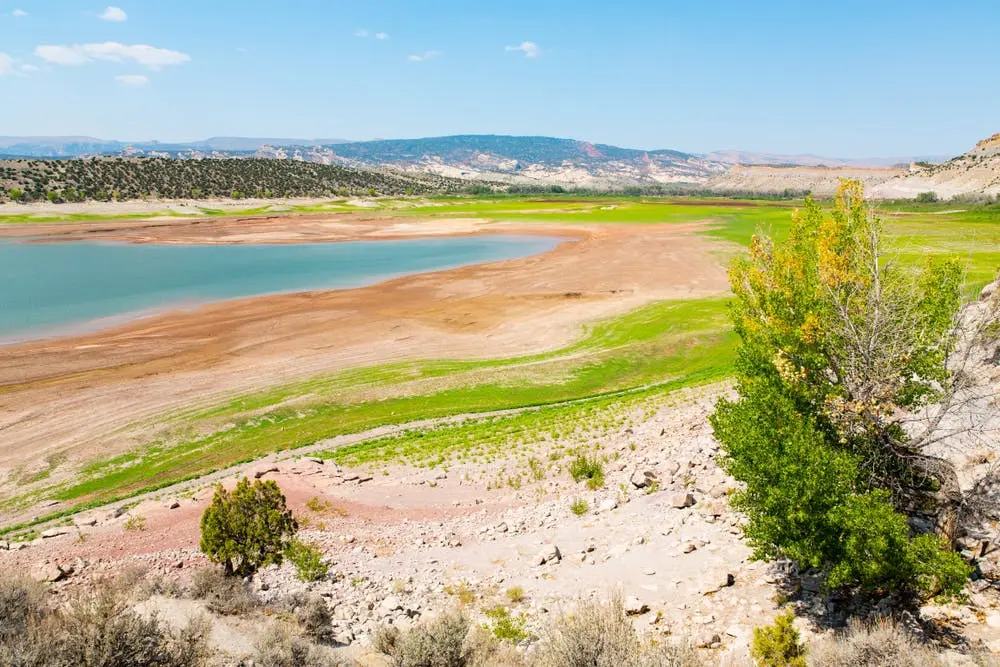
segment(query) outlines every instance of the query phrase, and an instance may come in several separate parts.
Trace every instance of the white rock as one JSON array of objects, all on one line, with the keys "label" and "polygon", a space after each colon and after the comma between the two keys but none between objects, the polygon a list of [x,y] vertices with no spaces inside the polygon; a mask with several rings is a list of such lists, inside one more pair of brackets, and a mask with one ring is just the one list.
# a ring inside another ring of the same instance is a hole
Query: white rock
[{"label": "white rock", "polygon": [[681,509],[689,507],[695,504],[694,496],[690,493],[678,493],[671,496],[670,501],[671,506],[675,508]]}]

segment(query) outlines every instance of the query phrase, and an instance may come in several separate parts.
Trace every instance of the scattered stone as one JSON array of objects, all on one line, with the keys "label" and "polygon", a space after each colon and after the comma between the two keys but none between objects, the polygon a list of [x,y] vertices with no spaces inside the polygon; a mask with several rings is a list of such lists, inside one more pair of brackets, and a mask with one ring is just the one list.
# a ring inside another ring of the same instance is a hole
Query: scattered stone
[{"label": "scattered stone", "polygon": [[125,506],[121,506],[112,510],[108,515],[108,519],[116,519],[120,517],[125,514],[129,509]]},{"label": "scattered stone", "polygon": [[562,558],[561,553],[557,546],[553,544],[549,545],[544,545],[538,554],[535,560],[536,564],[540,566],[555,562],[558,563]]},{"label": "scattered stone", "polygon": [[44,565],[36,572],[36,579],[41,582],[48,583],[53,583],[61,581],[66,578],[67,575],[58,565],[52,564]]},{"label": "scattered stone", "polygon": [[76,520],[76,525],[80,527],[90,527],[95,526],[98,522],[96,517],[83,517]]},{"label": "scattered stone", "polygon": [[693,552],[698,548],[694,542],[685,542],[681,547],[681,553],[686,554]]},{"label": "scattered stone", "polygon": [[597,509],[598,513],[601,513],[611,511],[618,507],[618,503],[616,498],[611,497],[602,501],[599,505]]},{"label": "scattered stone", "polygon": [[181,504],[179,500],[173,499],[175,500],[169,501],[166,505],[167,509],[171,510],[180,508]]},{"label": "scattered stone", "polygon": [[270,473],[274,473],[279,472],[279,468],[276,466],[267,466],[269,467],[260,468],[255,471],[253,475],[255,479],[259,479]]},{"label": "scattered stone", "polygon": [[986,285],[982,290],[980,294],[980,300],[987,300],[993,296],[1000,288],[1000,281],[995,281]]},{"label": "scattered stone", "polygon": [[642,571],[645,576],[652,576],[656,574],[656,570],[654,569],[646,569]]},{"label": "scattered stone", "polygon": [[624,607],[626,615],[631,616],[637,616],[649,612],[649,606],[637,597],[633,596],[629,596],[625,598]]},{"label": "scattered stone", "polygon": [[319,465],[325,465],[325,460],[318,457],[308,456],[303,458],[303,460],[309,462]]},{"label": "scattered stone", "polygon": [[68,529],[59,527],[57,528],[51,528],[46,530],[41,533],[41,538],[52,538],[68,534]]},{"label": "scattered stone", "polygon": [[631,484],[636,488],[640,489],[649,487],[658,481],[656,473],[653,470],[637,471],[633,473],[630,479]]},{"label": "scattered stone", "polygon": [[357,482],[359,485],[374,480],[373,476],[363,476],[365,477],[360,477]]},{"label": "scattered stone", "polygon": [[678,493],[671,496],[670,501],[671,506],[678,509],[686,508],[694,505],[695,501],[694,496],[690,493]]},{"label": "scattered stone", "polygon": [[735,582],[735,578],[733,574],[727,572],[725,575],[717,579],[710,579],[705,581],[700,588],[700,593],[703,595],[708,595],[719,591],[724,588],[733,586]]}]

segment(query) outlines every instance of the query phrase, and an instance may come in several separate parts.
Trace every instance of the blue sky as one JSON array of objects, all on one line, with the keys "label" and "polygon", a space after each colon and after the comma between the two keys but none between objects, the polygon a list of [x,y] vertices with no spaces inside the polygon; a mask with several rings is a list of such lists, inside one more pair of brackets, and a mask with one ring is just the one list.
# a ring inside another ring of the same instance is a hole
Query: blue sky
[{"label": "blue sky", "polygon": [[620,0],[613,2],[543,0],[490,3],[473,0],[293,0],[261,2],[253,0],[115,0],[114,7],[85,0],[0,0],[0,135],[80,134],[125,140],[191,140],[215,135],[369,139],[480,133],[553,135],[639,148],[672,148],[695,152],[733,148],[780,153],[809,152],[842,157],[959,153],[1000,128],[1000,91],[996,68],[1000,58],[1000,3],[951,1],[799,2]]}]

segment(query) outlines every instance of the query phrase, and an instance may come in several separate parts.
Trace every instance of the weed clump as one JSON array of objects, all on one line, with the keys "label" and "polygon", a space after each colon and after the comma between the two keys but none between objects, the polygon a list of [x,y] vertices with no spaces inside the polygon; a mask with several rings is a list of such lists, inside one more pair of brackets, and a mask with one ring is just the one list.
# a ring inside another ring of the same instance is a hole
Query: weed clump
[{"label": "weed clump", "polygon": [[298,578],[305,582],[317,581],[324,578],[328,572],[328,565],[322,561],[322,553],[314,546],[297,539],[293,539],[286,552],[287,558],[294,564]]},{"label": "weed clump", "polygon": [[527,618],[525,614],[512,615],[505,606],[500,605],[483,611],[490,621],[487,628],[496,640],[510,642],[516,644],[528,639],[530,635],[526,629]]},{"label": "weed clump", "polygon": [[588,488],[595,490],[604,487],[604,474],[603,465],[599,458],[595,457],[591,458],[584,454],[579,455],[571,462],[569,470],[572,477],[575,482],[586,480]]},{"label": "weed clump", "polygon": [[582,516],[586,514],[589,510],[589,505],[587,501],[581,498],[573,501],[570,506],[571,511],[577,516]]},{"label": "weed clump", "polygon": [[297,619],[306,636],[316,643],[325,644],[334,644],[334,632],[332,624],[332,616],[325,600],[320,595],[309,595],[307,600],[297,609]]}]

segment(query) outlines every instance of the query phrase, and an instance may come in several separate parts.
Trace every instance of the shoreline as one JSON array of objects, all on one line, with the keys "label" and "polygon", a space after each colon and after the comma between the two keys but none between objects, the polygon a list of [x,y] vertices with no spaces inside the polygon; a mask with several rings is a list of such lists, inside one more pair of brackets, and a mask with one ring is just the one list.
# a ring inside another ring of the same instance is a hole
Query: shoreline
[{"label": "shoreline", "polygon": [[[513,239],[520,237],[545,237],[555,242],[553,247],[523,255],[499,259],[487,259],[479,261],[465,261],[453,266],[369,276],[357,283],[338,286],[319,286],[265,291],[252,294],[217,298],[208,297],[202,298],[194,297],[184,300],[72,322],[34,328],[6,335],[0,332],[0,349],[8,346],[94,335],[109,331],[151,318],[168,317],[175,313],[195,312],[202,307],[263,298],[299,294],[336,292],[372,287],[399,279],[430,273],[442,273],[466,267],[500,263],[545,254],[555,250],[565,243],[580,241],[580,236],[517,233],[513,234],[500,230],[482,230],[474,234],[404,235],[379,238],[362,238],[332,241],[317,239],[279,243],[229,243],[222,241],[182,244],[189,247],[216,246],[246,246],[371,243],[439,238],[469,238],[487,236],[507,237]],[[90,238],[74,235],[70,236],[50,237],[7,237],[12,240],[19,238],[26,244],[67,243],[110,243],[122,245],[148,245],[179,246],[183,245],[166,241],[115,239],[110,237]]]},{"label": "shoreline", "polygon": [[[239,395],[354,368],[427,359],[477,360],[519,356],[560,348],[577,340],[589,323],[620,315],[658,300],[697,298],[725,293],[728,287],[718,242],[696,234],[703,223],[629,224],[512,223],[462,218],[413,218],[328,214],[247,219],[174,220],[167,224],[60,223],[57,230],[96,239],[123,239],[136,242],[226,242],[363,240],[504,233],[556,236],[567,239],[550,251],[526,257],[403,276],[361,288],[310,291],[230,300],[145,318],[95,333],[0,346],[0,477],[7,486],[25,472],[38,471],[47,459],[66,460],[47,474],[46,484],[68,479],[81,464],[143,447],[163,436],[165,415],[215,404]],[[44,235],[45,224],[31,230]]]}]

